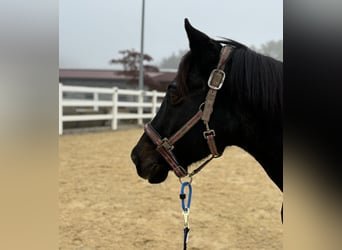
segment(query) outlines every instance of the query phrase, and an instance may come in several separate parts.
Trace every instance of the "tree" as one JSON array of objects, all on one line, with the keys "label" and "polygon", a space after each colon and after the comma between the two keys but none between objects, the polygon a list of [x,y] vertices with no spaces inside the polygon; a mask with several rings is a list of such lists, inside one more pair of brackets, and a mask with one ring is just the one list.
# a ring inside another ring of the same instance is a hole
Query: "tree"
[{"label": "tree", "polygon": [[[123,74],[127,76],[131,77],[130,83],[136,83],[138,79],[139,75],[140,63],[140,57],[141,53],[139,52],[134,51],[134,49],[130,49],[132,50],[123,50],[118,52],[123,55],[122,58],[116,59],[112,59],[109,64],[120,64],[122,65],[124,69],[122,73]],[[153,85],[154,83],[152,79],[145,73],[148,72],[159,72],[159,68],[155,66],[147,64],[143,64],[144,70],[144,83],[148,85]],[[143,54],[143,61],[151,62],[153,59],[151,56],[147,54]]]},{"label": "tree", "polygon": [[[135,72],[139,70],[140,64],[140,52],[136,52],[133,48],[132,50],[123,50],[118,52],[123,55],[123,57],[119,59],[113,59],[109,62],[112,64],[120,64],[124,67],[124,71],[129,72]],[[158,72],[159,70],[156,66],[148,65],[144,65],[144,70],[145,68],[149,71],[154,71]],[[143,57],[143,61],[147,61],[149,62],[153,60],[153,58],[149,55],[144,53]]]},{"label": "tree", "polygon": [[177,69],[180,62],[182,58],[186,53],[189,50],[178,50],[180,51],[176,54],[174,53],[173,52],[171,56],[164,58],[162,60],[160,64],[160,67],[163,68],[173,69]]},{"label": "tree", "polygon": [[256,48],[255,46],[250,46],[250,48],[258,52],[267,56],[269,56],[281,61],[283,61],[283,40],[280,40],[276,41],[272,40],[262,44],[260,48]]}]

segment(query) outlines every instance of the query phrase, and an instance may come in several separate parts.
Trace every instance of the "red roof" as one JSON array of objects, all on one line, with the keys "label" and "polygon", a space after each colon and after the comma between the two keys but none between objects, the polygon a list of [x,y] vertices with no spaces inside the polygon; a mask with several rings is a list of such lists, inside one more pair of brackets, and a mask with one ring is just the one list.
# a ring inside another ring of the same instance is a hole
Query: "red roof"
[{"label": "red roof", "polygon": [[122,71],[108,70],[103,70],[83,69],[60,69],[59,72],[59,78],[65,78],[86,79],[113,79],[111,80],[120,79],[131,79],[123,74],[122,75]]},{"label": "red roof", "polygon": [[[121,80],[130,81],[130,82],[134,79],[132,75],[127,75],[124,71],[114,70],[109,70],[87,69],[59,69],[59,77],[62,82],[64,78],[65,79],[86,80]],[[159,91],[166,91],[168,85],[173,81],[176,76],[176,71],[172,71],[168,71],[152,72],[145,72],[146,76],[147,76],[145,84],[151,88],[149,89],[155,89]]]}]

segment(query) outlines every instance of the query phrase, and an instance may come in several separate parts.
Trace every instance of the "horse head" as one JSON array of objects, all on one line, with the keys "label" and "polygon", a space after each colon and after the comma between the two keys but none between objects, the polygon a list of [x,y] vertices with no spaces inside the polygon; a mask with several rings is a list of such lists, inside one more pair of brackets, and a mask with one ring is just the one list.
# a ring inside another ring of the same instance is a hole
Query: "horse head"
[{"label": "horse head", "polygon": [[[190,49],[181,60],[175,80],[170,84],[159,110],[132,151],[131,157],[136,166],[138,174],[143,178],[148,179],[150,183],[160,183],[166,179],[170,170],[175,170],[167,157],[177,159],[177,163],[186,173],[189,165],[204,158],[213,153],[202,131],[214,131],[216,152],[221,155],[227,145],[237,145],[253,155],[264,168],[274,182],[282,189],[282,125],[281,118],[282,63],[252,51],[245,46],[232,40],[215,40],[195,28],[185,18],[185,28],[189,42]],[[230,47],[231,51],[221,66],[225,76],[222,86],[215,94],[210,120],[205,122],[198,118],[171,146],[167,140],[165,146],[162,139],[171,137],[176,133],[207,105],[207,98],[212,88],[208,82],[222,57],[223,47]],[[166,153],[173,151],[171,156],[166,156],[155,149],[163,146]],[[175,173],[179,176],[183,173]]]},{"label": "horse head", "polygon": [[[185,28],[189,41],[190,50],[183,58],[179,66],[176,78],[169,86],[165,97],[157,114],[151,122],[154,129],[164,138],[170,137],[197,113],[204,101],[209,88],[207,83],[211,72],[216,66],[219,59],[222,44],[218,41],[211,39],[205,34],[191,26],[188,20],[185,18]],[[147,179],[152,183],[158,183],[164,181],[168,175],[168,171],[172,170],[169,165],[161,155],[156,151],[156,147],[149,137],[144,133],[136,146],[133,150],[131,155],[132,159],[136,166],[138,174],[142,177]],[[210,154],[206,141],[202,134],[206,126],[200,121],[199,121],[181,138],[174,145],[174,154],[178,160],[180,165],[185,168],[192,163],[200,160]],[[231,115],[227,109],[220,107],[220,103],[224,102],[224,96],[219,94],[215,106],[210,123],[211,128],[215,130],[217,150],[222,153],[227,143],[226,139],[229,134],[234,134],[234,130],[238,127],[236,119]],[[225,120],[231,120],[228,125]]]}]

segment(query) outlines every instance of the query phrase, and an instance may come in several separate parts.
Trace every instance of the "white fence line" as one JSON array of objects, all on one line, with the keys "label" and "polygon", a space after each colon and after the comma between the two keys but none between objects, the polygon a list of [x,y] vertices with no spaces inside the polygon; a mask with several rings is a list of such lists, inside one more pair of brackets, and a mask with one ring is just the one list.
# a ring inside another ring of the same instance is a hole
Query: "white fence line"
[{"label": "white fence line", "polygon": [[[59,135],[63,134],[63,122],[82,121],[111,120],[111,129],[116,130],[118,127],[118,120],[129,119],[136,119],[141,125],[144,119],[152,119],[157,112],[161,104],[157,99],[164,97],[165,93],[156,91],[129,90],[125,89],[120,89],[116,87],[110,88],[87,87],[71,86],[66,86],[60,83],[59,86]],[[101,107],[108,108],[109,112],[105,114],[85,114],[69,115],[63,114],[64,107],[85,108],[91,108],[96,113]],[[63,98],[63,93],[74,93],[93,94],[93,100],[85,99],[69,99]],[[131,96],[135,97],[138,101],[120,101],[120,96]],[[111,96],[110,100],[100,100],[99,95],[101,94],[110,94]],[[132,110],[136,110],[136,113],[131,113]],[[122,108],[127,108],[123,113]],[[150,111],[146,113],[146,108]],[[145,99],[151,99],[148,101]]]}]

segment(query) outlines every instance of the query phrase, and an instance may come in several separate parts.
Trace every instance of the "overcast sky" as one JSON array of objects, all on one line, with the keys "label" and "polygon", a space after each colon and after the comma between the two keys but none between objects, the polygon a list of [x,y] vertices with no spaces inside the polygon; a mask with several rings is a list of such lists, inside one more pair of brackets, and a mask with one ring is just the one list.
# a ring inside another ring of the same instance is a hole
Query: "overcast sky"
[{"label": "overcast sky", "polygon": [[[233,39],[248,45],[259,46],[267,41],[283,39],[283,1],[275,0],[251,0],[247,1],[215,0],[145,0],[145,27],[144,52],[155,58],[152,64],[158,64],[164,58],[179,50],[188,48],[188,43],[184,27],[184,18],[188,17],[192,25],[212,37],[217,38],[221,36]],[[118,50],[131,49],[140,50],[142,0],[59,0],[59,60],[60,68],[87,68],[102,69],[115,68],[109,64],[110,59],[120,57]]]}]

